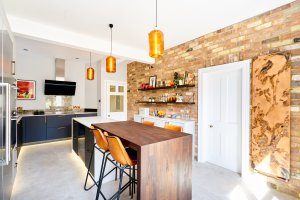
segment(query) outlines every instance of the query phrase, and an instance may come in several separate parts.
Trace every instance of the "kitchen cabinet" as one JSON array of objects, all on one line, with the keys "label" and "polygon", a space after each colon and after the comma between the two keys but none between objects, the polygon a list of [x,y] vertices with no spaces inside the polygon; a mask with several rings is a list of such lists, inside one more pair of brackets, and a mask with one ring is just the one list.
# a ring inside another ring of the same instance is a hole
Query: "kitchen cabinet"
[{"label": "kitchen cabinet", "polygon": [[47,116],[47,140],[51,140],[55,139],[66,138],[71,137],[71,121],[73,116],[74,118],[74,115],[54,115],[52,116]]},{"label": "kitchen cabinet", "polygon": [[24,142],[23,127],[24,129],[23,124],[23,120],[21,119],[17,124],[17,156],[19,156],[21,150],[21,146],[22,146]]},{"label": "kitchen cabinet", "polygon": [[24,131],[25,129],[24,138],[24,142],[26,143],[43,141],[46,140],[47,136],[46,129],[46,116],[31,116],[29,117],[25,117],[23,122],[24,124]]},{"label": "kitchen cabinet", "polygon": [[[154,126],[156,126],[162,128],[167,124],[171,124],[173,125],[180,126],[183,128],[183,132],[193,135],[195,135],[195,121],[193,120],[171,119],[173,118],[162,118],[151,116],[134,115],[134,121],[137,122],[141,123],[144,121],[149,121],[154,122]],[[193,142],[193,150],[194,148],[194,140]],[[194,157],[194,150],[193,152],[193,159]]]}]

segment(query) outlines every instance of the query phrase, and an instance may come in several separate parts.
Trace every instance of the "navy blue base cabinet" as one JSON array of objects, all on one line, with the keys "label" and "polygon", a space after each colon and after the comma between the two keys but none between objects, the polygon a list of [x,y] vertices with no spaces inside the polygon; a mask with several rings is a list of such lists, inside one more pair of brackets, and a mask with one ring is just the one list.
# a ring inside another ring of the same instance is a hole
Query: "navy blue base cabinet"
[{"label": "navy blue base cabinet", "polygon": [[46,117],[44,116],[33,116],[29,117],[26,117],[22,119],[25,132],[24,137],[24,142],[26,143],[44,141],[42,140],[46,140]]}]

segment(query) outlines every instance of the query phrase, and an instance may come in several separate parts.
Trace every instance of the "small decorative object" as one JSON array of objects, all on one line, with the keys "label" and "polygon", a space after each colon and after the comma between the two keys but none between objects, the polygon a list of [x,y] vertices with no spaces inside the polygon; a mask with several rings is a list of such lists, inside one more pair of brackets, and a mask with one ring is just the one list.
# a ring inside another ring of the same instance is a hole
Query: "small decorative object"
[{"label": "small decorative object", "polygon": [[151,88],[155,88],[156,86],[156,81],[157,77],[155,74],[154,76],[150,76],[149,81],[149,85]]},{"label": "small decorative object", "polygon": [[174,86],[177,87],[175,86],[179,85],[179,75],[176,71],[174,74]]},{"label": "small decorative object", "polygon": [[165,111],[158,111],[157,115],[159,115],[157,116],[162,118],[165,117],[166,113]]},{"label": "small decorative object", "polygon": [[36,98],[36,82],[32,80],[17,80],[17,99],[22,100],[35,100]]},{"label": "small decorative object", "polygon": [[165,82],[165,86],[171,86],[172,81],[168,80],[166,81]]},{"label": "small decorative object", "polygon": [[184,78],[179,78],[178,81],[178,85],[184,85]]},{"label": "small decorative object", "polygon": [[148,83],[144,83],[142,84],[141,85],[141,89],[148,89],[149,88],[149,84]]},{"label": "small decorative object", "polygon": [[168,101],[166,102],[175,103],[177,99],[176,96],[170,96],[172,97],[168,97]]},{"label": "small decorative object", "polygon": [[184,84],[187,85],[191,85],[195,84],[195,75],[193,73],[185,72],[185,79]]},{"label": "small decorative object", "polygon": [[183,102],[183,96],[180,94],[176,94],[176,102]]}]

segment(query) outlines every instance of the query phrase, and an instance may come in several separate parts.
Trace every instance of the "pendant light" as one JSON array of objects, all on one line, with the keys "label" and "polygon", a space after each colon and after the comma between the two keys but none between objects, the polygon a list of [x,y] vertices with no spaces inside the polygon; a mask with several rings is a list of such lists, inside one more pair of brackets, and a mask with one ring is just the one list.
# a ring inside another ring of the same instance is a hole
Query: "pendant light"
[{"label": "pendant light", "polygon": [[109,24],[109,25],[111,32],[111,46],[110,57],[109,55],[106,59],[106,72],[111,73],[115,73],[116,71],[116,58],[112,56],[112,32],[113,24]]},{"label": "pendant light", "polygon": [[92,68],[91,61],[91,51],[90,53],[90,64],[88,68],[87,69],[87,80],[94,80],[94,69]]},{"label": "pendant light", "polygon": [[150,32],[149,35],[149,56],[153,58],[158,58],[162,56],[163,56],[164,52],[164,37],[163,32],[157,29],[157,0],[156,1],[156,18],[155,29]]}]

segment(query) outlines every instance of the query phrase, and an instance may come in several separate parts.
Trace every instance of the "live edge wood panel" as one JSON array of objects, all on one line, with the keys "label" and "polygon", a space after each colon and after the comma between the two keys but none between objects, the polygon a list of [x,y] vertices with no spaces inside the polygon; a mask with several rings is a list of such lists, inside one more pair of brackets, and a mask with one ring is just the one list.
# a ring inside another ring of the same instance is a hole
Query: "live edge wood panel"
[{"label": "live edge wood panel", "polygon": [[273,176],[277,178],[289,179],[290,175],[290,91],[291,67],[288,61],[289,57],[287,55],[274,54],[261,56],[254,59],[252,65],[252,123],[251,154],[253,167],[260,172]]},{"label": "live edge wood panel", "polygon": [[124,122],[116,122],[110,123],[92,124],[96,127],[108,132],[109,134],[117,136],[122,140],[123,144],[137,151],[138,157],[138,189],[137,198],[143,200],[151,200],[155,199],[164,200],[176,199],[181,200],[191,200],[192,198],[192,136],[188,134],[176,132],[157,127],[145,125],[143,124],[131,121],[126,121]]}]

